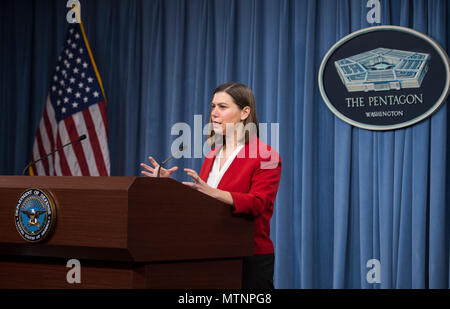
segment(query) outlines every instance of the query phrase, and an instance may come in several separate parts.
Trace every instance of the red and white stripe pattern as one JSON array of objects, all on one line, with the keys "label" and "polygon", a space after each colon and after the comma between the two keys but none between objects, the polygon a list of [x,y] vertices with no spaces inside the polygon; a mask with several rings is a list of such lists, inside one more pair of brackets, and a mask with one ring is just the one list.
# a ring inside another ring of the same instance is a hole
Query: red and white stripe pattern
[{"label": "red and white stripe pattern", "polygon": [[33,148],[32,161],[39,159],[59,147],[85,134],[87,138],[76,142],[62,149],[51,156],[39,162],[33,166],[34,175],[61,176],[110,176],[110,163],[107,136],[107,126],[106,105],[95,69],[87,49],[87,43],[83,35],[79,24],[75,24],[69,28],[66,42],[62,53],[58,60],[50,91],[40,123],[36,134]]}]

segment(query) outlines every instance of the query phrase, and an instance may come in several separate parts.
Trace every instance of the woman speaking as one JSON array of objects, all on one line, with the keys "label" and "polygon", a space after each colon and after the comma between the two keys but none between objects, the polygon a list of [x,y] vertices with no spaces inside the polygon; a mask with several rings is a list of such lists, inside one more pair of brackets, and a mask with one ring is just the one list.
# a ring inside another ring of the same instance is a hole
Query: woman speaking
[{"label": "woman speaking", "polygon": [[[231,206],[234,214],[245,214],[254,217],[254,255],[243,260],[243,269],[242,288],[273,289],[274,257],[274,247],[270,237],[270,223],[281,174],[281,160],[279,154],[269,146],[262,143],[259,139],[255,100],[251,89],[240,83],[231,82],[220,85],[215,89],[211,104],[210,125],[212,129],[208,140],[211,144],[212,148],[204,160],[200,174],[191,169],[183,169],[192,178],[193,182],[183,182],[183,184],[219,200]],[[140,164],[147,171],[141,171],[145,176],[156,177],[159,164],[150,156],[150,162],[153,167],[143,163]],[[170,177],[179,167],[168,169],[160,168],[160,177]]]}]

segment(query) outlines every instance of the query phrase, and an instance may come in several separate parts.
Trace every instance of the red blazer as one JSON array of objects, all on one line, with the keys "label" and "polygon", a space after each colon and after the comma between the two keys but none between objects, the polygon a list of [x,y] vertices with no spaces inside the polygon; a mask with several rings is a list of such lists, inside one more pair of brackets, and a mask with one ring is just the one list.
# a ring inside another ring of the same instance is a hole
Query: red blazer
[{"label": "red blazer", "polygon": [[[270,254],[274,253],[274,249],[273,244],[270,238],[270,222],[273,212],[274,203],[278,189],[281,173],[281,160],[279,154],[269,146],[265,145],[254,135],[238,154],[233,161],[223,176],[217,188],[231,193],[234,203],[234,208],[233,213],[240,214],[247,214],[254,217],[254,225],[255,229],[254,238],[254,254]],[[217,147],[209,152],[205,159],[199,177],[206,182],[214,162],[215,158],[221,147]]]}]

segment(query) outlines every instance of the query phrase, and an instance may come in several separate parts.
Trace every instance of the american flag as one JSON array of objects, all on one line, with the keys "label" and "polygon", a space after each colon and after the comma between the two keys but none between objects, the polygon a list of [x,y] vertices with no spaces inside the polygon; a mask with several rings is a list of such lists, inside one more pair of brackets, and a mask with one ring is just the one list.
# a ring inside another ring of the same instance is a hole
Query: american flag
[{"label": "american flag", "polygon": [[58,59],[55,70],[52,76],[50,89],[41,121],[37,130],[33,147],[32,162],[55,149],[85,134],[87,138],[64,148],[53,155],[39,162],[33,166],[33,173],[37,175],[58,176],[110,176],[110,165],[107,134],[107,127],[106,104],[101,80],[96,67],[81,23],[70,25],[66,37],[63,50]]}]

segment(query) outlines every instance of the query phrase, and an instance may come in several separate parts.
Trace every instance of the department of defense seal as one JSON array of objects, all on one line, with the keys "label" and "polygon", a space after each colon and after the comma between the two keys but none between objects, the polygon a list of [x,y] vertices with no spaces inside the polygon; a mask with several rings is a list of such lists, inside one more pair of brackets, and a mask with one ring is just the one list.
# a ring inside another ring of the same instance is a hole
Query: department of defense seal
[{"label": "department of defense seal", "polygon": [[56,221],[56,209],[54,201],[51,195],[44,190],[36,188],[31,188],[23,192],[19,198],[15,210],[15,221],[16,227],[19,233],[24,240],[34,243],[42,241],[51,233]]}]

